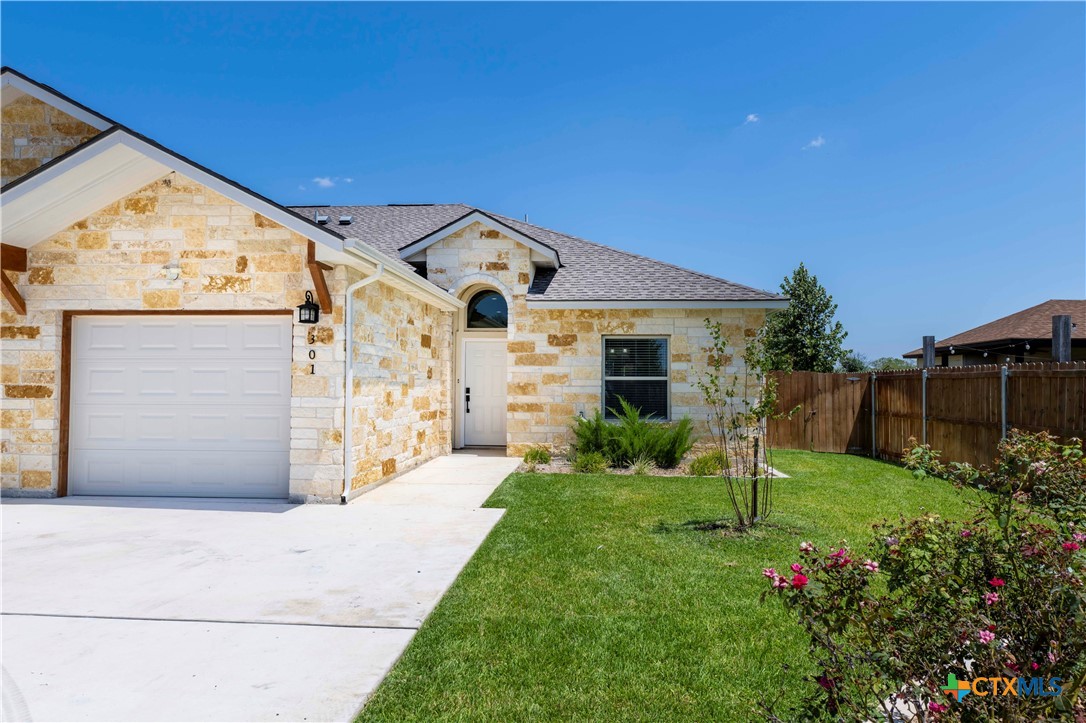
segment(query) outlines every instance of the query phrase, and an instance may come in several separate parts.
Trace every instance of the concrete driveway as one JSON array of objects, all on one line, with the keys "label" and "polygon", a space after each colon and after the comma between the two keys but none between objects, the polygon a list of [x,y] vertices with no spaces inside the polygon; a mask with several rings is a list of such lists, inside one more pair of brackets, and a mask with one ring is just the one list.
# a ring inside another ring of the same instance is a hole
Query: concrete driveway
[{"label": "concrete driveway", "polygon": [[51,501],[5,500],[2,507],[3,720],[136,720],[299,721],[348,720],[357,713],[503,512],[479,507],[518,461],[485,454],[455,454],[426,464],[344,506],[293,506],[273,503],[150,499],[78,498]]}]

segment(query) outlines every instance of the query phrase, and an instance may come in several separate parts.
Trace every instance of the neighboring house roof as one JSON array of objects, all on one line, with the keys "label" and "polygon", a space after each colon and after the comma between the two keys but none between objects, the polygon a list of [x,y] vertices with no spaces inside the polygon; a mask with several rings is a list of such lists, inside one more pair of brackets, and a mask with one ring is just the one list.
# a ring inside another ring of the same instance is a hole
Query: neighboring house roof
[{"label": "neighboring house roof", "polygon": [[[980,347],[1015,341],[1052,340],[1052,315],[1070,315],[1072,319],[1072,340],[1086,340],[1086,300],[1050,300],[936,342],[936,351],[943,352],[953,346],[959,348]],[[922,348],[903,354],[908,358],[922,358],[923,352]]]},{"label": "neighboring house roof", "polygon": [[294,210],[311,218],[317,214],[328,215],[330,225],[336,225],[340,216],[352,216],[351,223],[339,229],[350,228],[353,235],[389,255],[399,255],[404,248],[415,250],[418,241],[432,237],[439,230],[452,227],[468,214],[479,213],[555,251],[562,264],[557,268],[538,268],[527,298],[532,302],[626,302],[704,302],[715,305],[783,306],[788,303],[786,297],[599,244],[542,227],[462,204],[381,205],[379,206],[294,206]]}]

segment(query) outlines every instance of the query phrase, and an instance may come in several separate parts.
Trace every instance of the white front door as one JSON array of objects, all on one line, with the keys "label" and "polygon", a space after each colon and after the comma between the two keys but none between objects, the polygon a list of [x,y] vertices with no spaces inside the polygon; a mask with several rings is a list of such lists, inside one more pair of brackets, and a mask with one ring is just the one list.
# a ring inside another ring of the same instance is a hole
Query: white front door
[{"label": "white front door", "polygon": [[69,478],[72,494],[162,496],[287,498],[289,475],[292,321],[291,316],[255,315],[76,316],[73,322],[70,399]]},{"label": "white front door", "polygon": [[507,342],[503,340],[466,340],[464,360],[464,445],[469,446],[506,446],[507,386],[506,372]]}]

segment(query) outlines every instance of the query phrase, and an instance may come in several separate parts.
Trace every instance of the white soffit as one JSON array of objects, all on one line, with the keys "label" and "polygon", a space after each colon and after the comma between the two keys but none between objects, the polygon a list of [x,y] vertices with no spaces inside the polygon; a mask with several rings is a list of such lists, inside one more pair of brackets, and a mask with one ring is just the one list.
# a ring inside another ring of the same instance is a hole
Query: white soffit
[{"label": "white soffit", "polygon": [[122,134],[115,132],[70,155],[3,193],[0,203],[0,219],[5,243],[27,248],[47,238],[115,201],[169,173],[171,169],[125,143]]},{"label": "white soffit", "polygon": [[556,268],[560,266],[557,251],[483,213],[476,210],[469,213],[452,223],[400,249],[401,258],[407,259],[446,237],[461,230],[474,223],[478,222],[515,240],[533,251],[532,259],[545,266]]},{"label": "white soffit", "polygon": [[9,71],[5,71],[0,78],[0,103],[4,106],[25,95],[31,96],[101,131],[108,129],[113,125],[110,121],[74,103],[69,100]]}]

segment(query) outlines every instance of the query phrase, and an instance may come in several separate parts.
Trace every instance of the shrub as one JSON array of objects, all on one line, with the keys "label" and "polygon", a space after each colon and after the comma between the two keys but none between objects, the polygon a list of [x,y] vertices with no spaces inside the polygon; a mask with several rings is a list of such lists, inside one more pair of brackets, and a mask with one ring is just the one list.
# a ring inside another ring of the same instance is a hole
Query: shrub
[{"label": "shrub", "polygon": [[[1086,465],[1079,440],[1061,446],[1049,436],[1013,432],[1002,444],[995,468],[976,470],[963,466],[949,472],[959,481],[978,483],[992,494],[981,495],[975,517],[967,522],[949,521],[934,515],[875,526],[876,537],[862,557],[845,546],[825,552],[807,542],[800,545],[800,557],[787,574],[764,570],[771,583],[770,593],[781,597],[810,635],[810,648],[818,666],[809,697],[792,717],[808,720],[956,720],[960,721],[1081,719],[1086,709],[1081,699],[1086,678],[1086,536],[1080,509]],[[943,692],[951,675],[962,681],[996,677],[1049,691],[1048,695],[968,695],[956,701]]]},{"label": "shrub", "polygon": [[677,467],[685,455],[693,448],[695,440],[693,436],[693,422],[685,417],[672,425],[661,425],[661,432],[658,445],[653,455],[654,460],[658,466],[669,469]]},{"label": "shrub", "polygon": [[921,445],[915,437],[909,437],[907,446],[902,450],[902,465],[912,471],[915,478],[922,479],[930,476],[937,477],[944,477],[947,471],[946,466],[940,461],[941,451],[932,449],[930,445]]},{"label": "shrub", "polygon": [[620,411],[612,410],[618,418],[615,423],[608,422],[598,409],[592,419],[577,418],[574,422],[573,429],[575,437],[573,451],[575,455],[594,452],[602,454],[614,466],[627,467],[640,458],[650,459],[658,467],[674,469],[693,445],[693,424],[687,417],[673,424],[654,421],[641,416],[640,410],[619,397]]},{"label": "shrub", "polygon": [[574,440],[571,450],[571,457],[578,454],[595,452],[603,454],[608,446],[608,441],[613,433],[611,424],[606,421],[601,411],[597,409],[592,418],[575,418],[573,424]]},{"label": "shrub", "polygon": [[545,447],[537,446],[529,449],[524,453],[523,461],[530,465],[543,464],[547,464],[551,462],[551,456],[549,451]]},{"label": "shrub", "polygon": [[641,456],[634,460],[633,461],[630,466],[631,471],[636,475],[645,475],[649,473],[657,467],[656,463],[649,457],[645,456]]},{"label": "shrub", "polygon": [[694,476],[716,476],[721,474],[728,466],[728,459],[726,454],[722,451],[718,450],[702,454],[695,458],[689,465],[689,473]]},{"label": "shrub", "polygon": [[576,453],[571,460],[573,470],[578,473],[595,474],[606,472],[609,466],[607,458],[601,452],[589,451],[591,452]]}]

